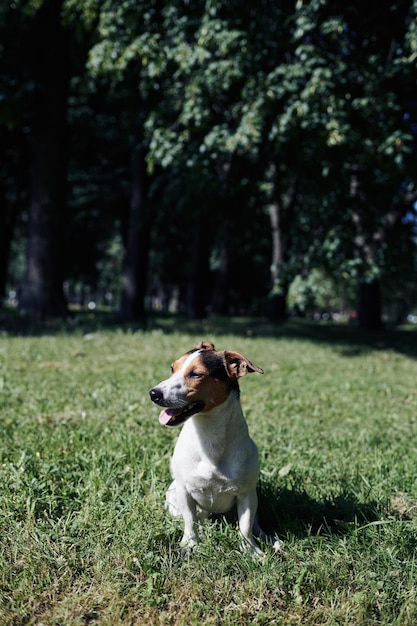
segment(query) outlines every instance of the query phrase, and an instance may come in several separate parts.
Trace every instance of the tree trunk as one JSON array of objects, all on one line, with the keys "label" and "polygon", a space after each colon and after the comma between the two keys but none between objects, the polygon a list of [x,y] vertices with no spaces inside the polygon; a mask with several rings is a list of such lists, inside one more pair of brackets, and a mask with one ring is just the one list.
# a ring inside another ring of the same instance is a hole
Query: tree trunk
[{"label": "tree trunk", "polygon": [[229,265],[228,233],[229,229],[228,222],[224,219],[219,226],[217,235],[218,241],[218,253],[216,266],[214,270],[212,295],[211,302],[211,312],[218,315],[226,315],[228,311]]},{"label": "tree trunk", "polygon": [[373,231],[366,230],[363,224],[362,213],[367,200],[361,188],[360,182],[356,174],[352,174],[350,182],[350,195],[353,201],[352,219],[355,230],[354,245],[355,243],[355,255],[361,261],[364,268],[362,271],[362,276],[359,276],[358,295],[358,318],[360,327],[365,330],[378,330],[382,328],[382,302],[380,285],[380,281],[376,278],[369,280],[364,279],[365,270],[374,269],[377,265],[376,259],[377,255],[376,250],[377,246],[384,240],[386,234],[382,226],[374,226]]},{"label": "tree trunk", "polygon": [[8,267],[8,263],[14,228],[16,213],[17,213],[15,207],[4,207],[2,214],[0,216],[0,303],[6,298],[6,290]]},{"label": "tree trunk", "polygon": [[127,221],[123,226],[124,255],[122,288],[119,317],[123,321],[144,321],[146,316],[145,303],[149,258],[151,216],[148,195],[149,182],[144,155],[138,147],[134,151],[132,159],[132,185],[130,206]]},{"label": "tree trunk", "polygon": [[296,199],[296,176],[290,177],[289,184],[283,199],[278,192],[279,181],[277,179],[277,174],[275,165],[271,165],[270,173],[274,186],[274,199],[269,208],[270,223],[271,227],[272,254],[270,274],[271,278],[271,290],[269,300],[269,309],[268,314],[271,321],[284,321],[287,317],[287,310],[286,303],[288,288],[283,272],[286,254],[289,225],[291,221]]},{"label": "tree trunk", "polygon": [[359,323],[362,329],[373,331],[382,329],[382,308],[381,297],[380,280],[375,279],[370,282],[361,281],[359,284]]},{"label": "tree trunk", "polygon": [[188,319],[201,319],[205,317],[206,313],[208,275],[206,261],[206,247],[204,236],[204,227],[200,220],[199,222],[195,223],[192,232],[189,251],[186,294],[186,315]]},{"label": "tree trunk", "polygon": [[[0,196],[3,202],[3,208],[0,212],[0,302],[6,297],[7,283],[9,275],[10,252],[13,240],[16,223],[21,207],[27,205],[27,182],[26,177],[28,168],[27,157],[27,143],[20,129],[9,131],[4,124],[0,131],[0,143],[3,149],[3,168],[1,180]],[[17,287],[16,283],[11,285],[13,287]]]},{"label": "tree trunk", "polygon": [[228,297],[229,275],[229,253],[226,244],[223,244],[219,252],[219,257],[218,266],[215,272],[213,285],[212,302],[212,313],[219,315],[226,315],[228,311]]},{"label": "tree trunk", "polygon": [[271,322],[277,322],[286,320],[288,316],[287,307],[287,293],[277,293],[271,295],[269,301],[269,315],[268,316]]},{"label": "tree trunk", "polygon": [[286,300],[287,290],[283,282],[282,271],[284,260],[284,243],[281,228],[281,208],[279,202],[273,202],[269,208],[269,212],[271,228],[272,248],[271,271],[270,269],[272,287],[269,302],[269,317],[271,321],[280,321],[286,319],[287,315],[286,306]]},{"label": "tree trunk", "polygon": [[64,244],[66,217],[67,131],[67,106],[69,79],[66,34],[61,24],[61,1],[50,0],[44,3],[35,16],[32,34],[28,47],[28,68],[36,89],[32,108],[31,131],[31,172],[26,268],[19,307],[28,315],[40,319],[68,313],[63,289],[65,249]]}]

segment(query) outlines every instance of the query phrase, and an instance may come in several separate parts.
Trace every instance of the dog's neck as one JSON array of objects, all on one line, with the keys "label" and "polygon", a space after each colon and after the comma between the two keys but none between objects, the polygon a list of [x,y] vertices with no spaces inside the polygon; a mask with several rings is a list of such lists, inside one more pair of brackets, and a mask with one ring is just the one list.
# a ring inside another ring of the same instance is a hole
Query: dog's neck
[{"label": "dog's neck", "polygon": [[214,460],[218,460],[228,453],[228,450],[232,444],[234,450],[239,447],[239,438],[248,436],[248,428],[243,413],[239,398],[239,390],[235,389],[230,392],[227,398],[223,403],[204,413],[200,413],[195,415],[188,420],[184,426],[183,430],[191,429],[195,431],[200,444],[206,455]]}]

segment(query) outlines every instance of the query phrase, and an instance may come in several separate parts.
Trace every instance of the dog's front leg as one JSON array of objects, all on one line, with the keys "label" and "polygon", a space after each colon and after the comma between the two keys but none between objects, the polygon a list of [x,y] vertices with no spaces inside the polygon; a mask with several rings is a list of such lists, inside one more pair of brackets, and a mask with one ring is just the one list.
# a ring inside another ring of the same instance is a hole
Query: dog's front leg
[{"label": "dog's front leg", "polygon": [[181,542],[181,553],[184,555],[199,543],[196,503],[190,494],[183,488],[177,486],[177,503],[184,521],[184,533]]},{"label": "dog's front leg", "polygon": [[237,499],[237,511],[239,523],[239,528],[243,539],[242,546],[243,548],[250,549],[250,551],[258,554],[262,554],[262,551],[256,542],[253,536],[253,528],[255,520],[258,503],[258,500],[256,490],[254,490]]},{"label": "dog's front leg", "polygon": [[272,537],[266,534],[259,524],[258,515],[256,514],[254,522],[253,531],[254,536],[260,539],[264,543],[272,546],[275,552],[279,552],[283,546],[282,542],[276,537]]}]

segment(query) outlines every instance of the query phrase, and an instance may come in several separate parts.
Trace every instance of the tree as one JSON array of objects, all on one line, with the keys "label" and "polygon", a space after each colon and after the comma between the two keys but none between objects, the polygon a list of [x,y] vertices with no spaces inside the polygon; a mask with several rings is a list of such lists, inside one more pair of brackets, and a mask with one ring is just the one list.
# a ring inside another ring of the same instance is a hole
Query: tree
[{"label": "tree", "polygon": [[[48,53],[43,69],[27,60],[27,50],[19,47],[1,85],[7,89],[0,113],[16,130],[19,110],[39,155],[32,159],[31,213],[46,218],[33,240],[45,240],[27,268],[41,267],[56,295],[32,310],[41,316],[61,301],[61,280],[82,274],[96,282],[98,261],[115,228],[121,226],[124,245],[123,286],[119,312],[122,319],[144,318],[149,276],[160,291],[180,293],[181,306],[191,318],[210,312],[269,311],[274,319],[285,316],[287,290],[295,275],[305,276],[316,266],[337,277],[354,277],[361,286],[361,324],[376,327],[381,317],[378,282],[392,280],[416,253],[406,216],[413,212],[416,126],[415,78],[416,33],[414,0],[385,1],[374,9],[356,1],[342,8],[336,0],[246,4],[239,0],[186,3],[175,0],[85,2],[48,0],[25,3],[24,19],[19,21],[11,5],[4,9],[9,28],[3,29],[8,53],[17,38],[8,34],[36,27],[38,36],[52,14],[69,70],[53,82],[54,65]],[[64,110],[71,126],[69,213],[43,207],[64,206],[66,159]],[[43,88],[60,99],[53,116],[47,117],[38,95]],[[66,267],[62,267],[64,229],[67,242],[80,242]],[[0,184],[5,189],[16,189],[13,159]],[[60,111],[60,131],[52,138],[50,125]],[[8,217],[15,215],[17,193],[9,196]],[[89,255],[80,254],[88,233],[80,228],[88,222]],[[49,289],[45,278],[36,291],[45,295]],[[50,269],[41,252],[57,260]],[[6,111],[3,103],[18,102],[13,111]],[[79,14],[82,18],[78,38],[74,27]],[[25,299],[34,282],[26,279]],[[84,74],[84,59],[88,51],[88,74]],[[60,156],[53,164],[50,153]]]},{"label": "tree", "polygon": [[361,325],[368,330],[380,327],[382,309],[380,280],[386,266],[386,245],[389,232],[399,224],[405,213],[411,209],[409,187],[414,176],[415,160],[413,153],[415,138],[410,132],[409,116],[416,120],[416,105],[409,85],[416,80],[415,65],[412,61],[413,53],[409,29],[415,21],[415,8],[411,2],[403,1],[393,4],[387,2],[379,6],[375,14],[359,15],[358,7],[353,5],[345,14],[345,31],[350,34],[347,41],[350,63],[344,83],[346,94],[346,113],[351,131],[346,139],[347,150],[346,169],[349,179],[350,212],[353,228],[353,254],[357,262],[359,286],[359,316]]},{"label": "tree", "polygon": [[[71,18],[72,0],[46,0],[39,2],[22,0],[2,8],[3,25],[6,35],[1,59],[8,69],[4,85],[7,124],[15,131],[16,139],[15,148],[19,153],[18,159],[21,165],[27,156],[30,179],[24,187],[28,192],[26,272],[21,291],[20,306],[28,315],[41,319],[55,315],[66,315],[67,307],[63,291],[63,283],[65,276],[65,235],[68,222],[66,191],[68,156],[68,132],[67,122],[68,100],[73,63],[80,51],[79,42],[71,28]],[[85,3],[84,14],[88,13],[90,3]],[[74,9],[77,18],[84,15]]]},{"label": "tree", "polygon": [[150,2],[138,2],[130,0],[124,0],[115,6],[112,2],[103,1],[98,26],[98,40],[89,53],[89,71],[96,84],[106,85],[108,96],[123,107],[123,126],[124,138],[130,149],[131,173],[131,186],[129,207],[123,211],[122,228],[124,251],[122,289],[119,316],[122,320],[140,320],[145,318],[145,298],[147,286],[151,227],[155,208],[150,197],[151,179],[146,163],[147,145],[148,140],[145,131],[145,122],[156,98],[161,97],[158,92],[157,59],[162,54],[163,44],[160,37],[160,27],[162,4],[157,0]]},{"label": "tree", "polygon": [[[261,16],[263,27],[281,23],[275,16],[281,17],[281,11],[270,10],[265,2],[259,12],[238,3],[217,2],[208,4],[203,2],[194,4],[192,9],[173,2],[166,14],[163,28],[170,41],[164,85],[165,98],[150,117],[148,125],[152,133],[150,148],[150,163],[156,162],[176,176],[186,176],[200,183],[192,192],[188,191],[182,199],[182,205],[188,207],[190,219],[204,229],[206,246],[208,236],[212,237],[211,248],[215,250],[214,310],[224,310],[226,290],[230,296],[230,274],[232,267],[230,251],[235,241],[244,236],[245,226],[256,221],[258,211],[253,211],[253,199],[257,192],[254,172],[260,174],[257,151],[253,148],[252,119],[245,110],[246,99],[242,98],[248,81],[250,90],[253,86],[254,75],[261,67],[253,61],[262,48],[262,42],[279,41],[279,37],[257,30],[257,17]],[[191,255],[190,259],[189,292],[197,294],[200,286],[199,273],[192,270],[201,266]],[[211,222],[219,223],[214,232],[206,228],[207,212]],[[242,184],[238,179],[251,181],[245,184],[246,196],[241,195]],[[188,308],[190,313],[201,309],[201,304]],[[203,191],[199,200],[195,197],[197,188]],[[217,250],[216,238],[221,241],[221,249]],[[249,37],[256,38],[256,49]],[[261,59],[268,58],[267,51]]]},{"label": "tree", "polygon": [[21,205],[26,202],[25,183],[25,161],[26,151],[20,133],[3,125],[0,133],[3,156],[0,161],[0,195],[3,199],[3,206],[0,212],[0,302],[5,298],[9,260],[11,247],[16,224],[21,213]]},{"label": "tree", "polygon": [[145,298],[147,290],[147,276],[150,240],[150,232],[151,214],[149,196],[149,181],[144,154],[140,148],[136,146],[133,150],[132,159],[131,200],[128,214],[123,226],[124,256],[123,279],[119,317],[123,320],[143,320],[145,316]]},{"label": "tree", "polygon": [[27,94],[28,85],[17,79],[21,72],[21,57],[19,44],[15,35],[20,23],[17,15],[5,3],[0,6],[0,39],[2,43],[0,50],[0,95],[0,195],[1,199],[0,222],[0,302],[5,296],[10,252],[16,224],[22,213],[22,206],[27,202],[27,187],[26,172],[28,168],[28,151],[24,135],[21,130],[25,123],[24,119],[23,102]]},{"label": "tree", "polygon": [[[310,233],[317,231],[313,222],[321,222],[321,240],[343,224],[347,230],[342,238],[345,261],[355,267],[359,284],[360,323],[367,329],[380,326],[381,310],[378,277],[384,266],[384,248],[388,231],[401,221],[405,211],[411,211],[409,186],[416,166],[412,148],[416,139],[410,133],[410,119],[416,120],[416,103],[408,88],[416,79],[415,65],[412,61],[415,48],[415,9],[409,1],[381,4],[373,12],[356,2],[341,10],[337,2],[299,2],[291,18],[292,30],[286,42],[286,52],[268,73],[261,74],[262,84],[254,91],[256,95],[247,109],[262,132],[252,133],[259,147],[259,155],[276,173],[270,186],[272,222],[278,263],[274,258],[272,278],[277,283],[281,306],[285,293],[282,277],[289,259],[293,259],[308,251],[306,238],[300,238],[304,223],[310,224]],[[294,180],[298,180],[296,198],[292,190]],[[316,208],[309,199],[316,193]],[[287,264],[281,253],[284,249],[287,256]],[[286,201],[291,211],[284,211]]]},{"label": "tree", "polygon": [[[62,251],[66,221],[67,124],[66,119],[70,74],[69,69],[67,34],[61,23],[62,1],[50,0],[42,5],[33,17],[27,40],[25,55],[29,77],[35,87],[30,114],[31,136],[31,174],[26,275],[22,286],[21,307],[28,315],[43,318],[49,315],[63,315],[67,312],[63,292],[64,270],[63,263],[65,256]],[[36,44],[42,40],[42,47]]]}]

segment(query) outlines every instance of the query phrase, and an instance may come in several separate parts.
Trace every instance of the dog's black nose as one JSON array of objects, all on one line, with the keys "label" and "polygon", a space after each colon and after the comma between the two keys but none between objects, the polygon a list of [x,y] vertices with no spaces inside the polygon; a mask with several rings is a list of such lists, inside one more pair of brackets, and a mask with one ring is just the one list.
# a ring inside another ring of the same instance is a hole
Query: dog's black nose
[{"label": "dog's black nose", "polygon": [[153,402],[157,403],[162,400],[163,396],[163,395],[162,391],[157,388],[152,388],[149,393],[150,397]]}]

